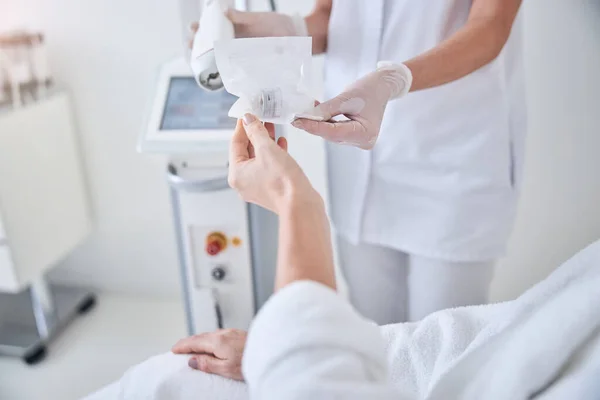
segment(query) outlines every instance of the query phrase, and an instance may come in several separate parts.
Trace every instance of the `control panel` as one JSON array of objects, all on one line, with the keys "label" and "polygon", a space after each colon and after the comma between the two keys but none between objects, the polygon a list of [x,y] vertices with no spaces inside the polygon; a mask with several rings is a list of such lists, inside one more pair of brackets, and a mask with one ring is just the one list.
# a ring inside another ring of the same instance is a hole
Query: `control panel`
[{"label": "control panel", "polygon": [[[255,313],[255,306],[248,216],[246,203],[230,188],[202,192],[182,191],[178,197],[178,205],[180,209],[182,235],[185,245],[186,286],[191,300],[189,313],[192,320],[191,333],[195,334],[221,328],[230,328],[247,329]],[[203,167],[202,177],[209,180],[220,174],[226,179],[226,169],[210,172]]]}]

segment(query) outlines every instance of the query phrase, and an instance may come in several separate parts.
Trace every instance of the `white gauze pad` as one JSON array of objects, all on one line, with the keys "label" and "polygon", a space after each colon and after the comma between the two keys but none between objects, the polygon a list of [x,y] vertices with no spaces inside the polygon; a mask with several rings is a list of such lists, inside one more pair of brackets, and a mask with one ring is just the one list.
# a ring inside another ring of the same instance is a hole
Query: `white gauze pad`
[{"label": "white gauze pad", "polygon": [[312,59],[312,37],[270,37],[268,38],[249,38],[217,41],[214,48],[217,66],[225,88],[228,92],[239,97],[229,111],[228,116],[240,119],[245,113],[252,113],[262,121],[283,124],[291,123],[299,115],[311,110],[314,105],[314,97],[310,94],[312,81],[311,71]]}]

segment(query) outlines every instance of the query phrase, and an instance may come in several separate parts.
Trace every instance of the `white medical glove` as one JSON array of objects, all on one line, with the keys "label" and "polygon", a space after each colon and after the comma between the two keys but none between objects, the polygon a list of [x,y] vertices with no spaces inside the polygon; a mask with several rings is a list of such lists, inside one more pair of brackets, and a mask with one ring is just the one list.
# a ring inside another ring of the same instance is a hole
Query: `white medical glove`
[{"label": "white medical glove", "polygon": [[[300,115],[292,124],[296,127],[335,143],[351,145],[364,149],[372,149],[377,141],[385,109],[388,101],[402,97],[409,92],[412,82],[412,73],[404,64],[395,64],[388,62],[380,62],[377,69],[363,77],[348,87],[340,94],[334,98],[318,105],[312,110]],[[349,120],[345,121],[332,121],[331,119],[339,115],[345,115]]]},{"label": "white medical glove", "polygon": [[[308,32],[305,20],[299,15],[289,15],[273,12],[244,12],[229,8],[226,12],[226,16],[232,21],[236,38],[261,37],[307,36]],[[189,25],[190,34],[188,41],[188,47],[193,49],[193,42],[194,36],[199,28],[199,21],[194,21]]]},{"label": "white medical glove", "polygon": [[228,9],[226,15],[234,25],[235,35],[238,38],[259,37],[308,36],[307,27],[304,18],[299,15],[292,16],[280,13],[272,12],[246,12],[233,9]]}]

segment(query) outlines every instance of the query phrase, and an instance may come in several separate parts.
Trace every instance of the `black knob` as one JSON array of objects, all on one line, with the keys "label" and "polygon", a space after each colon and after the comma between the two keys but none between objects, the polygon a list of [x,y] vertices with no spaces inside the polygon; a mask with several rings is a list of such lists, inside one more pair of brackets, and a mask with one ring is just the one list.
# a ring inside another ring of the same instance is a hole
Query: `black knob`
[{"label": "black knob", "polygon": [[222,267],[216,267],[212,270],[211,274],[214,280],[218,281],[222,281],[225,277],[226,276],[226,272],[224,268]]}]

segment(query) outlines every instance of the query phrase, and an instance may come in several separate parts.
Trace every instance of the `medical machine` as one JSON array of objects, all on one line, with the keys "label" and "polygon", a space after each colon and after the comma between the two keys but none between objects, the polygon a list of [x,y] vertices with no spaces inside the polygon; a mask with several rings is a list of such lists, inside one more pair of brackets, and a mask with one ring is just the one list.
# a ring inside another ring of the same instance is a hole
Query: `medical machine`
[{"label": "medical machine", "polygon": [[54,90],[43,99],[15,108],[10,107],[0,108],[0,354],[21,357],[28,363],[36,363],[44,357],[49,341],[77,315],[89,310],[96,300],[91,292],[79,288],[50,284],[45,278],[46,273],[80,244],[89,235],[92,225],[69,96],[64,91]]},{"label": "medical machine", "polygon": [[259,207],[245,203],[229,186],[227,180],[229,143],[237,121],[227,116],[228,112],[237,98],[223,90],[212,50],[214,40],[233,38],[233,28],[223,13],[228,6],[244,10],[248,9],[247,1],[211,0],[181,0],[182,19],[187,27],[191,15],[201,15],[197,6],[203,6],[199,32],[203,40],[196,36],[196,44],[189,55],[166,63],[161,69],[158,77],[155,96],[147,126],[140,140],[139,147],[140,152],[167,155],[166,177],[170,188],[188,331],[190,335],[222,328],[234,328],[247,329],[258,308],[266,301],[273,291],[276,259],[277,219],[275,215]]},{"label": "medical machine", "polygon": [[225,91],[206,91],[197,85],[188,61],[182,58],[166,63],[160,72],[155,99],[147,128],[140,142],[140,151],[168,155],[167,176],[171,191],[173,212],[177,237],[182,284],[189,333],[194,334],[224,327],[247,329],[256,311],[267,299],[272,292],[276,254],[277,222],[275,215],[259,207],[247,204],[227,184],[229,142],[236,124],[235,120],[226,115],[236,98]]},{"label": "medical machine", "polygon": [[226,8],[233,8],[235,4],[234,0],[205,0],[203,5],[202,14],[199,23],[199,28],[193,40],[193,46],[190,59],[190,64],[198,85],[207,90],[218,90],[223,88],[223,83],[217,68],[214,50],[214,42],[218,40],[223,40],[232,39],[235,37],[233,25],[225,15]]}]

